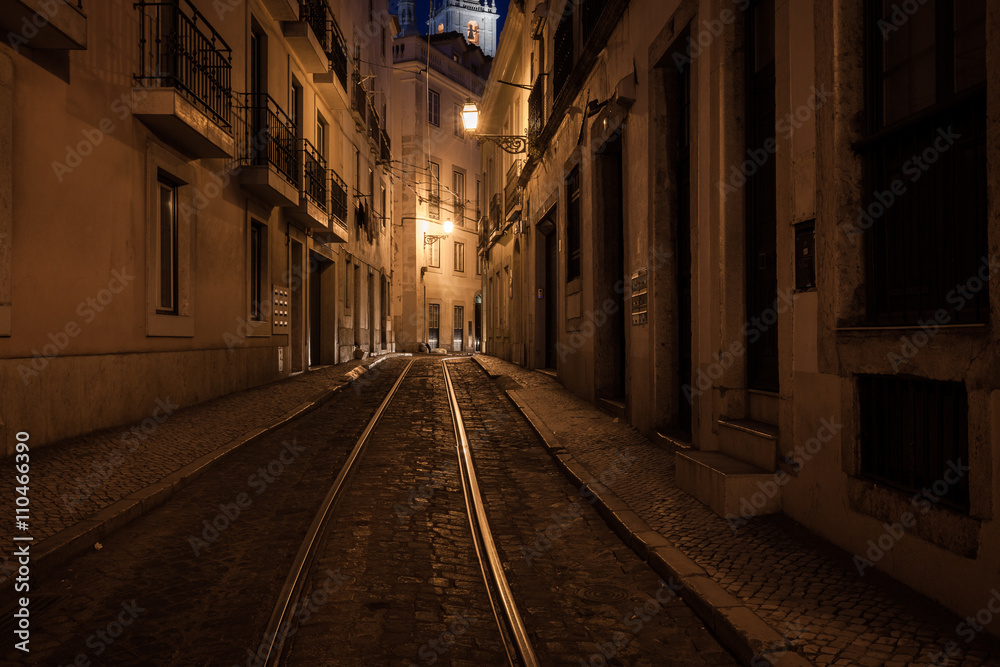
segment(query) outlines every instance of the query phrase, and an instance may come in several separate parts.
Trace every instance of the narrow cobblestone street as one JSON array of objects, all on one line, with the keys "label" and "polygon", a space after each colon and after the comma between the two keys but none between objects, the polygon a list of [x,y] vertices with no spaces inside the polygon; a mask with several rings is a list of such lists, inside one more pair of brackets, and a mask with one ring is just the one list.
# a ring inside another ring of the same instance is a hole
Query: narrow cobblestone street
[{"label": "narrow cobblestone street", "polygon": [[[29,659],[11,650],[4,663],[42,665],[255,665],[265,626],[292,558],[321,498],[378,404],[409,364],[405,358],[388,360],[311,413],[237,450],[161,506],[67,563],[32,589],[34,630]],[[418,664],[501,665],[505,651],[474,549],[459,477],[453,428],[440,358],[416,359],[373,432],[324,533],[288,636],[287,665]],[[542,665],[657,664],[698,665],[736,664],[679,595],[677,583],[663,581],[620,540],[556,468],[529,425],[476,363],[468,359],[449,361],[492,528],[514,596]],[[635,461],[622,450],[615,468],[626,469]]]}]

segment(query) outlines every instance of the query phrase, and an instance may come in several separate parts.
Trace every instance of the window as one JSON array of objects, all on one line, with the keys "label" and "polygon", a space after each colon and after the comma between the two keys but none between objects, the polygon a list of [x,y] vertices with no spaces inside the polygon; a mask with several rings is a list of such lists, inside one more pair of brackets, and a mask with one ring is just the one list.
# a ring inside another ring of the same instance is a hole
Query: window
[{"label": "window", "polygon": [[[933,381],[892,376],[859,376],[860,436],[861,474],[865,477],[912,495],[933,485],[941,503],[963,512],[969,511],[969,474],[963,474],[953,483],[953,466],[969,466],[967,391],[962,383]],[[941,479],[948,483],[945,493],[938,493]]]},{"label": "window", "polygon": [[456,272],[465,272],[465,244],[460,242],[455,242],[454,246],[454,267]]},{"label": "window", "polygon": [[581,276],[581,206],[580,199],[581,193],[580,186],[579,167],[575,167],[566,180],[566,185],[568,201],[567,214],[567,283]]},{"label": "window", "polygon": [[322,116],[322,115],[317,112],[316,141],[316,146],[321,156],[325,159],[328,157],[328,138],[329,134],[328,129],[328,124]]},{"label": "window", "polygon": [[429,123],[435,126],[440,126],[440,96],[439,92],[432,90],[429,91],[428,110],[428,117]]},{"label": "window", "polygon": [[156,313],[176,315],[178,311],[178,217],[177,185],[161,176],[158,182],[158,228],[156,256],[157,260]]},{"label": "window", "polygon": [[476,275],[479,276],[482,274],[482,269],[483,259],[477,255],[476,262]]},{"label": "window", "polygon": [[458,171],[454,171],[452,184],[454,223],[455,225],[464,227],[465,219],[465,174]]},{"label": "window", "polygon": [[853,233],[864,233],[866,257],[867,319],[871,325],[912,325],[945,309],[950,323],[980,323],[988,320],[988,289],[984,283],[960,303],[947,297],[955,287],[979,279],[981,257],[987,254],[987,210],[985,0],[927,0],[899,27],[892,21],[896,3],[886,0],[868,0],[866,66],[868,137],[855,146],[865,161],[865,196]]},{"label": "window", "polygon": [[349,261],[346,265],[345,296],[345,309],[349,311],[351,308],[353,288],[354,271],[352,271]]},{"label": "window", "polygon": [[429,162],[428,207],[428,217],[433,220],[440,220],[440,164],[433,162]]},{"label": "window", "polygon": [[464,339],[463,335],[464,319],[464,306],[454,306],[454,313],[453,338],[453,351],[458,352],[462,350]]},{"label": "window", "polygon": [[440,335],[440,304],[428,304],[428,344],[432,350],[439,347]]},{"label": "window", "polygon": [[374,184],[375,180],[374,175],[374,170],[369,167],[368,172],[368,180],[367,195],[374,199]]},{"label": "window", "polygon": [[385,185],[380,186],[381,195],[380,199],[381,203],[381,224],[383,229],[385,228],[388,215],[387,191]]},{"label": "window", "polygon": [[252,220],[250,227],[250,254],[249,258],[250,278],[250,319],[257,321],[263,321],[262,296],[266,290],[265,272],[266,232],[264,226],[260,221]]},{"label": "window", "polygon": [[430,256],[429,261],[429,266],[433,268],[440,268],[441,262],[441,245],[442,241],[440,239],[428,244],[429,252]]},{"label": "window", "polygon": [[361,187],[361,163],[360,150],[355,146],[354,157],[354,185],[356,193],[360,195]]},{"label": "window", "polygon": [[293,78],[289,95],[289,118],[293,120],[297,128],[303,128],[303,87]]},{"label": "window", "polygon": [[477,177],[475,185],[475,207],[476,205],[475,216],[477,222],[481,219],[482,215],[481,200],[481,180]]},{"label": "window", "polygon": [[454,134],[460,137],[464,137],[464,125],[462,119],[462,113],[463,105],[454,104],[453,126]]}]

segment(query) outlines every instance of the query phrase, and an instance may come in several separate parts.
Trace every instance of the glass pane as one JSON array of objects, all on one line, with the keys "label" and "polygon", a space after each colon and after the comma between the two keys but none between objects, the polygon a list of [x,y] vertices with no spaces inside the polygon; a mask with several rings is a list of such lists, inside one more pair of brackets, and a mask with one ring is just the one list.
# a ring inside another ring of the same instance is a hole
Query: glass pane
[{"label": "glass pane", "polygon": [[954,39],[955,45],[955,91],[958,92],[985,81],[986,75],[986,65],[985,61],[986,51],[986,0],[962,0],[955,3],[954,13],[955,29]]},{"label": "glass pane", "polygon": [[884,124],[890,125],[934,104],[936,100],[936,55],[935,18],[936,0],[927,0],[911,15],[902,14],[896,2],[884,0],[882,16],[876,28],[884,38],[883,72]]},{"label": "glass pane", "polygon": [[159,285],[158,308],[165,310],[174,310],[175,243],[176,229],[175,231],[174,202],[175,191],[172,186],[161,183],[160,188],[159,235],[159,250],[158,254],[159,270]]}]

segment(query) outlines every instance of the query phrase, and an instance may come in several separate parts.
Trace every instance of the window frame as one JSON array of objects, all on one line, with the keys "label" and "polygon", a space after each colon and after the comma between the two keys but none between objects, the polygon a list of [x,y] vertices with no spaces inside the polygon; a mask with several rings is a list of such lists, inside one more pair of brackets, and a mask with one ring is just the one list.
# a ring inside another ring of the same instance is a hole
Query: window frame
[{"label": "window frame", "polygon": [[455,272],[465,273],[465,242],[454,241],[454,268]]},{"label": "window frame", "polygon": [[[155,249],[154,253],[156,264],[154,272],[155,278],[155,292],[156,296],[155,309],[158,315],[177,316],[179,307],[179,275],[180,271],[179,242],[179,184],[164,173],[157,173],[156,224],[157,231],[154,241]],[[165,190],[170,193],[169,230],[169,286],[164,286],[164,261],[165,257],[164,238],[164,208],[163,195]],[[170,304],[163,304],[164,288],[169,290]]]},{"label": "window frame", "polygon": [[582,273],[582,182],[579,165],[575,165],[570,171],[565,180],[567,205],[566,210],[566,236],[567,242],[566,263],[567,268],[566,283],[571,282],[581,277]]},{"label": "window frame", "polygon": [[433,89],[428,89],[428,123],[436,127],[440,127],[441,120],[440,116],[441,106],[441,97],[440,92]]}]

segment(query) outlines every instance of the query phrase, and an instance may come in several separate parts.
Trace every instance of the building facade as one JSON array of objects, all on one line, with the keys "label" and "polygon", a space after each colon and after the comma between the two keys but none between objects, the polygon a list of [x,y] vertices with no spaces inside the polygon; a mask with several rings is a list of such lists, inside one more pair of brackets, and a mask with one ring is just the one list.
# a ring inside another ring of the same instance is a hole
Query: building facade
[{"label": "building facade", "polygon": [[528,136],[527,153],[512,157],[493,147],[483,149],[488,217],[481,239],[486,351],[532,368],[554,370],[565,387],[624,419],[675,452],[676,482],[738,527],[760,515],[780,511],[846,550],[859,575],[876,568],[966,616],[978,612],[1000,581],[1000,376],[998,372],[997,189],[998,94],[989,73],[1000,67],[1000,8],[984,1],[920,3],[745,0],[577,0],[543,3],[513,1],[482,103],[482,131]]},{"label": "building facade", "polygon": [[367,4],[321,0],[36,2],[7,3],[0,54],[0,386],[4,453],[12,451],[10,428],[29,431],[37,445],[150,416],[160,400],[183,406],[308,369],[394,348],[388,296],[391,292],[391,147],[385,120],[389,112],[391,36],[398,31],[384,0]]},{"label": "building facade", "polygon": [[478,46],[488,58],[495,56],[499,35],[498,21],[500,17],[494,0],[443,0],[440,2],[434,1],[432,7],[431,32],[440,33],[456,32],[462,35],[470,46]]},{"label": "building facade", "polygon": [[400,351],[418,351],[422,343],[432,349],[441,348],[453,352],[474,352],[481,340],[479,265],[477,261],[478,223],[481,216],[482,173],[479,143],[465,132],[460,113],[467,99],[479,100],[490,63],[478,47],[471,46],[456,32],[428,36],[404,36],[396,39],[392,50],[396,67],[393,98],[411,112],[395,117],[393,141],[401,158],[394,192],[396,213],[394,239],[394,327]]}]

